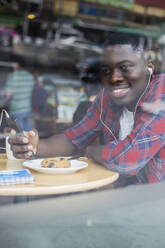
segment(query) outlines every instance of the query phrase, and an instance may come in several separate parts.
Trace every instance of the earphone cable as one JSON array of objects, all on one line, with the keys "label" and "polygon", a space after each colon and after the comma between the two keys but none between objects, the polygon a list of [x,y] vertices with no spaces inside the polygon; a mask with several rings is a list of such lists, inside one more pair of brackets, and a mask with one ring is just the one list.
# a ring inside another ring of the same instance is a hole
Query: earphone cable
[{"label": "earphone cable", "polygon": [[[103,125],[104,125],[114,138],[117,143],[117,139],[116,138],[108,126],[104,123],[102,119],[103,107],[103,97],[105,88],[104,90],[103,88],[101,99],[101,105],[100,116],[100,120]],[[147,85],[141,96],[140,96],[135,108],[134,115],[135,117],[135,111],[136,113],[137,106],[140,100],[145,93],[147,89],[151,79],[152,75],[152,73],[150,73],[149,78],[147,84]]]},{"label": "earphone cable", "polygon": [[105,88],[104,90],[103,88],[102,92],[101,101],[101,105],[100,116],[100,120],[102,124],[111,134],[117,143],[117,140],[115,136],[107,125],[103,122],[102,118],[103,108],[103,97]]}]

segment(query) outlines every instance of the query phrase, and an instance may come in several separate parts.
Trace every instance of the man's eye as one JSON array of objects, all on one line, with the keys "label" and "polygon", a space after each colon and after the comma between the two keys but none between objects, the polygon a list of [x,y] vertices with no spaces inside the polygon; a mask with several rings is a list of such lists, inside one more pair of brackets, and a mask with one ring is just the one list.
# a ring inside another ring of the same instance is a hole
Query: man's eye
[{"label": "man's eye", "polygon": [[111,70],[109,68],[103,67],[101,69],[101,73],[105,75],[107,75],[111,74]]},{"label": "man's eye", "polygon": [[121,72],[128,72],[129,68],[129,66],[127,65],[121,65],[120,68]]}]

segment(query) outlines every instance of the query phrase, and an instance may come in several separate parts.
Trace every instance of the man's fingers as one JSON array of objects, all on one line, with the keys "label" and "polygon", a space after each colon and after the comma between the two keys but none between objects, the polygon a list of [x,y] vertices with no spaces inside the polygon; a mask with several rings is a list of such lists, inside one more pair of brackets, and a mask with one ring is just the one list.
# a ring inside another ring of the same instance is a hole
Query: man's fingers
[{"label": "man's fingers", "polygon": [[35,131],[36,130],[30,130],[29,132],[30,136],[34,137],[35,136],[37,135]]},{"label": "man's fingers", "polygon": [[9,138],[9,144],[13,145],[14,144],[28,144],[29,142],[28,138],[25,137],[20,135],[21,136],[14,136],[11,138]]},{"label": "man's fingers", "polygon": [[13,152],[14,157],[18,159],[30,159],[31,158],[33,153],[30,151],[31,152],[21,153],[15,153]]},{"label": "man's fingers", "polygon": [[34,148],[30,145],[18,145],[20,146],[16,145],[11,145],[12,151],[15,153],[19,153],[32,151],[33,149]]},{"label": "man's fingers", "polygon": [[31,157],[33,153],[33,149],[32,145],[28,145],[30,144],[26,145],[12,145],[11,147],[14,157],[18,158],[27,159],[31,158]]},{"label": "man's fingers", "polygon": [[37,147],[36,149],[38,142],[38,135],[37,131],[33,130],[29,130],[31,131],[23,131],[22,134],[19,135],[18,133],[13,136],[9,138],[9,144],[11,145],[11,149],[13,152],[14,157],[18,158],[19,159],[30,159],[35,152],[36,154]]},{"label": "man's fingers", "polygon": [[39,140],[38,133],[36,129],[33,129],[29,131],[28,134],[25,135],[28,135],[29,143],[33,145],[33,153],[36,154],[37,152],[37,147]]},{"label": "man's fingers", "polygon": [[8,128],[4,128],[4,133],[14,135],[16,134],[16,131],[13,129],[6,127]]},{"label": "man's fingers", "polygon": [[12,129],[11,129],[10,133],[11,135],[15,135],[16,134],[16,130]]},{"label": "man's fingers", "polygon": [[29,137],[29,136],[34,137],[38,134],[37,133],[35,129],[33,129],[31,130],[27,132],[28,131],[23,131],[24,136]]}]

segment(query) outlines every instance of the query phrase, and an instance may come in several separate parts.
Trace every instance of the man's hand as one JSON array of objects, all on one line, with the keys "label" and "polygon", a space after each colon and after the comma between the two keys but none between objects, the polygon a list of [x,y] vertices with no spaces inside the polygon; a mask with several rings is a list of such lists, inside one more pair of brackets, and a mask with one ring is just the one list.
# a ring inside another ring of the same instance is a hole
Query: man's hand
[{"label": "man's hand", "polygon": [[23,133],[19,135],[15,133],[15,136],[12,130],[12,134],[9,139],[9,142],[11,146],[11,149],[13,153],[14,157],[18,158],[19,159],[27,159],[31,158],[32,154],[36,154],[37,150],[38,142],[39,142],[39,138],[37,130],[33,129],[35,130],[31,130],[28,132],[24,131]]}]

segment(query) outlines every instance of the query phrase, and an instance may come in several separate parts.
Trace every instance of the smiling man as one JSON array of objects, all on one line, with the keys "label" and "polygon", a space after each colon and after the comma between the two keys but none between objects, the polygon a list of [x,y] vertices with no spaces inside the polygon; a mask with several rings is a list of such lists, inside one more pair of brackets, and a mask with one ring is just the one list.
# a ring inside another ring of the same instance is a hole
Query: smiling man
[{"label": "smiling man", "polygon": [[[101,69],[103,89],[99,93],[83,120],[63,133],[52,137],[46,140],[41,140],[38,144],[38,136],[36,132],[32,132],[26,133],[26,137],[22,138],[15,137],[10,140],[14,154],[17,158],[30,158],[33,149],[38,157],[67,155],[67,156],[77,152],[84,151],[86,155],[111,170],[120,173],[119,181],[120,185],[126,185],[130,183],[138,183],[138,184],[159,182],[165,179],[165,109],[159,107],[157,112],[151,110],[154,103],[164,103],[165,99],[165,75],[152,75],[154,67],[149,57],[147,49],[143,45],[140,38],[117,33],[110,36],[105,43],[105,45],[101,60]],[[101,133],[103,137],[103,144],[99,145],[92,145],[95,138],[97,138]]]},{"label": "smiling man", "polygon": [[[153,70],[153,65],[149,59],[149,56],[147,56],[147,52],[143,51],[141,47],[136,47],[136,42],[134,45],[128,44],[118,44],[110,45],[112,42],[112,40],[109,40],[109,44],[107,40],[102,57],[102,81],[108,91],[112,101],[119,106],[124,106],[133,111],[136,104],[138,100],[140,95],[142,94],[146,87],[150,79],[151,73]],[[121,43],[125,41],[122,40]]]}]

